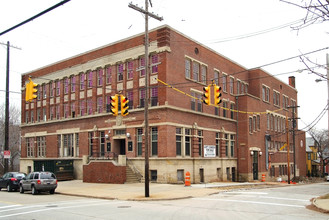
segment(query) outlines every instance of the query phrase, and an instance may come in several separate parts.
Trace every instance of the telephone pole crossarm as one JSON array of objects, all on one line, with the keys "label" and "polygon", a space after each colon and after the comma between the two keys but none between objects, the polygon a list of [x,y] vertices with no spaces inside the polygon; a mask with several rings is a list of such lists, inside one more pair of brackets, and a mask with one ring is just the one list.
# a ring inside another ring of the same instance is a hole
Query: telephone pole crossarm
[{"label": "telephone pole crossarm", "polygon": [[131,3],[129,3],[128,7],[129,7],[142,13],[151,17],[160,21],[164,20],[163,19],[163,17],[161,17],[152,13],[149,12],[142,8],[138,7],[138,6]]}]

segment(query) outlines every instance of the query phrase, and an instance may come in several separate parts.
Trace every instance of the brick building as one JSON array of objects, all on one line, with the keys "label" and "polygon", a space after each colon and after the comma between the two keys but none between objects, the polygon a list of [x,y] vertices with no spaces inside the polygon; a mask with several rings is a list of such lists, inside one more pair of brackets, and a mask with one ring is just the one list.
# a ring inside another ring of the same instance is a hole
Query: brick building
[{"label": "brick building", "polygon": [[[264,173],[268,180],[280,177],[287,178],[287,150],[277,151],[286,141],[286,118],[288,113],[290,118],[293,110],[287,107],[297,105],[297,92],[294,78],[290,78],[289,86],[261,69],[249,70],[166,25],[150,31],[150,98],[149,102],[150,148],[150,171],[151,181],[174,183],[184,181],[185,172],[190,171],[192,183],[216,181],[244,181],[259,180]],[[98,182],[126,182],[126,170],[122,168],[127,166],[137,174],[144,175],[144,116],[145,96],[144,35],[140,34],[49,65],[22,75],[22,146],[21,171],[27,172],[33,170],[36,162],[51,160],[71,160],[74,168],[74,178]],[[222,102],[219,107],[204,105],[201,100],[204,87],[214,82],[222,87]],[[129,98],[129,115],[124,117],[110,114],[110,96],[119,93]],[[305,156],[305,146],[298,144],[305,141],[305,133],[298,133],[295,138],[296,148],[296,176],[306,175]],[[38,86],[38,98],[29,103],[25,102],[25,85],[29,75]],[[205,149],[210,149],[210,154],[205,155]],[[295,165],[291,159],[291,169]],[[164,85],[158,79],[170,85]],[[293,150],[289,156],[293,159]]]}]

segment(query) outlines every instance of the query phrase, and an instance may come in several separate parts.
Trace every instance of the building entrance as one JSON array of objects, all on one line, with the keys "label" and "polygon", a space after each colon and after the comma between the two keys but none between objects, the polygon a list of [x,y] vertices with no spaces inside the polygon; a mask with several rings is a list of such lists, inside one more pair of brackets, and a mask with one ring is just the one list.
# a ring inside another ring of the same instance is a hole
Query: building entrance
[{"label": "building entrance", "polygon": [[258,180],[258,151],[253,151],[253,180]]}]

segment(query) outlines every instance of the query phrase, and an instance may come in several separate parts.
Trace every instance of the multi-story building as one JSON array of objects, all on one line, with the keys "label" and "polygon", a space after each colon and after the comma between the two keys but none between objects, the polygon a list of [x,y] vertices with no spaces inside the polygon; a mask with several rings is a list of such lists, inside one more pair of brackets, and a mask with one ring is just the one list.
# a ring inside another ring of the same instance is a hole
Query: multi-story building
[{"label": "multi-story building", "polygon": [[[295,79],[291,76],[289,85],[279,80],[261,69],[249,70],[209,48],[193,40],[170,27],[166,25],[150,31],[149,53],[150,63],[149,89],[150,99],[145,101],[145,73],[144,34],[137,35],[49,65],[22,75],[22,149],[21,170],[27,172],[34,169],[36,162],[51,160],[72,160],[75,178],[87,181],[112,182],[125,182],[126,170],[121,168],[127,164],[136,173],[144,174],[144,106],[149,105],[149,162],[151,181],[174,183],[184,181],[184,173],[190,171],[192,182],[229,181],[243,181],[258,180],[264,173],[267,180],[279,177],[287,177],[287,150],[278,151],[286,142],[286,120],[294,111],[297,118],[297,109],[288,107],[297,105],[297,91],[295,87]],[[306,174],[305,157],[305,147],[299,144],[306,141],[304,133],[299,133],[295,138],[295,155],[290,147],[289,155],[297,160],[290,160],[291,172],[295,171],[297,176]],[[123,93],[129,100],[129,115],[124,117],[110,115],[110,96]],[[222,102],[219,106],[205,105],[202,101],[203,87],[213,83],[221,86]],[[39,85],[37,98],[31,102],[25,102],[25,85],[29,76]],[[99,180],[93,180],[92,176],[104,176]],[[293,143],[291,135],[289,141]]]}]

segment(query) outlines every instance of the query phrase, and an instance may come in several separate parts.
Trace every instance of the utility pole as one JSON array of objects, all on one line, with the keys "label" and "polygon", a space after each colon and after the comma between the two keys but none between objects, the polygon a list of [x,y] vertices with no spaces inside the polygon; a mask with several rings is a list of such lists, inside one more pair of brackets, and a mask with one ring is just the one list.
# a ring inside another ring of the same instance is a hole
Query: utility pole
[{"label": "utility pole", "polygon": [[149,124],[148,120],[149,110],[148,111],[149,103],[149,51],[148,49],[149,45],[148,24],[148,18],[149,16],[158,20],[162,22],[163,18],[156,15],[148,11],[148,5],[149,1],[150,1],[152,7],[152,5],[151,0],[147,0],[145,0],[145,10],[131,3],[127,6],[144,14],[145,14],[145,91],[146,89],[145,95],[144,118],[145,126],[144,130],[145,144],[145,197],[149,197]]},{"label": "utility pole", "polygon": [[288,117],[288,113],[286,113],[286,136],[287,152],[287,170],[288,180],[288,184],[290,184],[290,150],[289,135],[289,128]]},{"label": "utility pole", "polygon": [[[1,43],[0,44],[8,46],[7,47],[7,53],[6,72],[6,88],[5,107],[5,136],[4,147],[4,151],[8,151],[9,149],[9,67],[10,61],[9,63],[10,53],[10,47],[16,48],[17,49],[21,49],[13,46],[10,46],[10,42],[8,40],[7,44]],[[4,173],[8,172],[8,162],[9,162],[8,158],[4,158]]]},{"label": "utility pole", "polygon": [[296,109],[300,106],[297,106],[293,105],[295,106],[291,106],[287,107],[292,109],[292,127],[293,143],[293,156],[294,164],[293,168],[294,178],[294,182],[296,179],[296,155],[295,138],[296,120],[297,119],[299,118],[295,118]]}]

